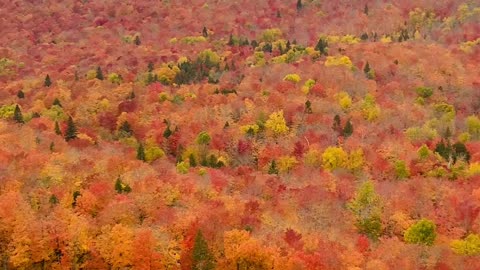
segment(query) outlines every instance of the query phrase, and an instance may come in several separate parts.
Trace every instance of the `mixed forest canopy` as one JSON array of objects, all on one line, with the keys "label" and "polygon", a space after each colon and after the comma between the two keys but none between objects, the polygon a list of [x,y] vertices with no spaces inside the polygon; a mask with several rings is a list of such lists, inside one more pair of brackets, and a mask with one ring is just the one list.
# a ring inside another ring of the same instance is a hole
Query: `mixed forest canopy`
[{"label": "mixed forest canopy", "polygon": [[256,0],[224,1],[219,0],[47,1],[2,1],[0,36],[0,268],[5,269],[196,269],[258,270],[339,269],[480,269],[480,2],[453,0],[386,1]]}]

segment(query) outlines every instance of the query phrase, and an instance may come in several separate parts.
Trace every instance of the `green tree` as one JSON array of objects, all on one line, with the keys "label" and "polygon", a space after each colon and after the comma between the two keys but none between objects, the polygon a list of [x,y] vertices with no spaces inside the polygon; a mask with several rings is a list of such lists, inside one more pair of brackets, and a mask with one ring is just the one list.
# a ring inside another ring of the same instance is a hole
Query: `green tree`
[{"label": "green tree", "polygon": [[206,27],[204,25],[202,32],[202,36],[206,38],[208,37],[208,31]]},{"label": "green tree", "polygon": [[343,136],[346,138],[350,137],[353,133],[353,126],[350,120],[349,119],[346,123],[344,128],[343,129]]},{"label": "green tree", "polygon": [[462,142],[458,142],[453,145],[454,157],[454,162],[456,162],[459,158],[464,160],[469,163],[471,156],[466,147]]},{"label": "green tree", "polygon": [[192,154],[194,153],[191,153],[188,158],[189,158],[189,161],[190,167],[196,167],[197,165],[197,163],[194,155]]},{"label": "green tree", "polygon": [[210,135],[207,132],[203,131],[199,133],[197,137],[196,142],[201,145],[208,145],[210,143],[211,139]]},{"label": "green tree", "polygon": [[20,99],[23,99],[25,96],[24,92],[21,90],[20,89],[17,93],[17,97]]},{"label": "green tree", "polygon": [[374,187],[373,182],[370,180],[361,184],[354,197],[347,205],[352,212],[356,218],[356,226],[359,232],[366,235],[372,239],[377,239],[381,235],[382,229],[381,217],[382,209],[381,197],[376,193]]},{"label": "green tree", "polygon": [[119,136],[122,137],[129,137],[133,135],[133,131],[129,122],[125,120],[121,125],[119,128]]},{"label": "green tree", "polygon": [[136,37],[135,35],[134,44],[138,46],[141,45],[141,41],[139,36],[137,35]]},{"label": "green tree", "polygon": [[115,183],[115,185],[114,187],[117,193],[121,194],[122,193],[127,193],[131,192],[132,189],[131,188],[128,184],[123,183],[123,182],[120,177],[118,177]]},{"label": "green tree", "polygon": [[58,121],[55,121],[55,127],[54,129],[56,134],[58,135],[62,135],[62,133],[59,126]]},{"label": "green tree", "polygon": [[19,106],[18,105],[18,104],[15,106],[13,118],[15,122],[20,123],[24,123],[24,121],[22,113]]},{"label": "green tree", "polygon": [[297,4],[296,5],[297,11],[301,10],[303,7],[302,1],[301,0],[297,0]]},{"label": "green tree", "polygon": [[58,198],[53,194],[52,194],[49,199],[49,203],[53,205],[58,204],[59,202]]},{"label": "green tree", "polygon": [[51,86],[52,82],[49,75],[47,74],[44,81],[44,86],[49,87]]},{"label": "green tree", "polygon": [[409,169],[406,165],[405,161],[401,160],[397,160],[394,164],[395,173],[397,178],[400,179],[410,178],[410,173]]},{"label": "green tree", "polygon": [[364,9],[364,14],[367,15],[369,14],[369,9],[367,4],[365,4]]},{"label": "green tree", "polygon": [[143,144],[140,143],[137,149],[137,153],[136,158],[139,160],[146,161],[145,150]]},{"label": "green tree", "polygon": [[305,113],[310,114],[314,113],[313,112],[311,107],[311,103],[308,99],[305,103]]},{"label": "green tree", "polygon": [[77,136],[78,132],[75,124],[72,117],[70,115],[67,122],[67,128],[65,134],[65,140],[68,141],[72,140],[73,139],[77,138]]},{"label": "green tree", "polygon": [[417,95],[423,98],[427,98],[433,95],[433,89],[429,87],[425,87],[424,86],[420,87],[417,87],[416,90]]},{"label": "green tree", "polygon": [[271,162],[268,170],[268,174],[278,174],[279,172],[279,171],[277,167],[276,162],[275,160],[271,160],[273,161]]},{"label": "green tree", "polygon": [[363,70],[365,74],[368,74],[369,73],[371,69],[368,61],[367,61],[365,66]]},{"label": "green tree", "polygon": [[104,77],[101,67],[97,67],[96,74],[96,78],[100,80],[104,80]]},{"label": "green tree", "polygon": [[61,103],[58,98],[55,98],[55,99],[52,104],[52,105],[56,105],[60,107],[62,107]]},{"label": "green tree", "polygon": [[427,219],[421,219],[406,230],[404,234],[404,238],[405,242],[410,243],[417,244],[421,244],[429,246],[433,244],[436,238],[436,227],[435,223]]},{"label": "green tree", "polygon": [[320,38],[315,47],[315,50],[319,51],[321,54],[322,55],[327,55],[328,53],[328,42],[324,37]]},{"label": "green tree", "polygon": [[154,63],[153,62],[149,62],[148,65],[147,70],[148,68],[148,72],[153,72],[154,68]]},{"label": "green tree", "polygon": [[342,130],[341,125],[341,119],[339,115],[337,113],[334,117],[333,122],[332,129],[337,132],[340,133],[341,133]]},{"label": "green tree", "polygon": [[195,238],[192,255],[192,270],[214,270],[215,266],[214,258],[208,247],[208,245],[201,231],[198,230]]}]

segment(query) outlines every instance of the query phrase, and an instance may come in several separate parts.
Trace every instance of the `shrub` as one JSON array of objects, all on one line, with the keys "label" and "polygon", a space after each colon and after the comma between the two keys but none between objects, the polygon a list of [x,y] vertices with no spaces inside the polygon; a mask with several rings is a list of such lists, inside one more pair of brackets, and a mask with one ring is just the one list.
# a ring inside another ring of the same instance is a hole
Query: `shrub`
[{"label": "shrub", "polygon": [[415,244],[421,244],[429,246],[433,244],[436,238],[436,225],[431,221],[427,219],[421,219],[406,230],[404,234],[404,238],[405,242]]}]

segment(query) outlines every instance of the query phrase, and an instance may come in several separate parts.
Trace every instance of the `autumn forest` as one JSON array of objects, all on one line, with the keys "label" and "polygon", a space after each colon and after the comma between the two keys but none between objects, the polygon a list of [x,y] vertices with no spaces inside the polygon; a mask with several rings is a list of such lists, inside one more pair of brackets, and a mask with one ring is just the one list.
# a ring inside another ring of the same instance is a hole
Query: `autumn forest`
[{"label": "autumn forest", "polygon": [[440,270],[480,270],[480,2],[467,0],[372,1],[276,0],[61,0],[4,0],[0,6],[0,269],[225,270],[298,270],[342,269],[351,270],[425,269]]}]

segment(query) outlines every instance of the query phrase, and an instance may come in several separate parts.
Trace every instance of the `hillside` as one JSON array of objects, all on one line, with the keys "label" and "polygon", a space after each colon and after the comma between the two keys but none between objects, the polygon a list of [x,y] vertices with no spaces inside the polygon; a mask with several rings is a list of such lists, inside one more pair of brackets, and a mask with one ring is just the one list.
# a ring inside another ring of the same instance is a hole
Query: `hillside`
[{"label": "hillside", "polygon": [[3,269],[219,269],[234,270],[367,269],[480,269],[480,3],[476,1],[419,1],[223,0],[103,1],[81,0],[20,0],[1,3],[0,52],[0,262]]}]

